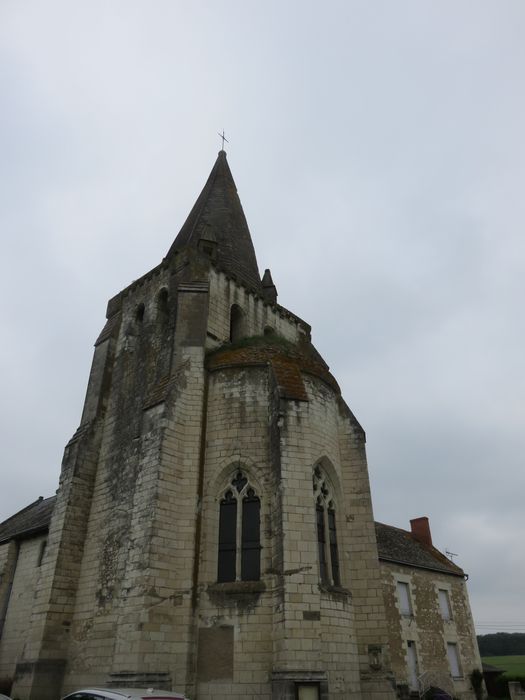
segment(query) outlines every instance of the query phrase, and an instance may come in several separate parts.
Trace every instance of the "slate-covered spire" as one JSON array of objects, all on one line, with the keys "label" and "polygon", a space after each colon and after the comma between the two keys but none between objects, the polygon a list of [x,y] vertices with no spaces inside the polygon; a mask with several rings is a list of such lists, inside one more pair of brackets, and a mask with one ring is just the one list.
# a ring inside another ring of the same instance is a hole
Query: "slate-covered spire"
[{"label": "slate-covered spire", "polygon": [[272,278],[271,274],[270,269],[266,269],[263,276],[262,281],[263,295],[266,300],[270,302],[275,304],[277,300],[277,290]]},{"label": "slate-covered spire", "polygon": [[168,258],[175,252],[186,246],[198,248],[200,239],[217,241],[214,259],[218,266],[228,274],[235,276],[240,282],[262,294],[262,287],[255,252],[246,220],[237,192],[236,186],[227,161],[225,151],[221,150],[205,185],[168,253]]}]

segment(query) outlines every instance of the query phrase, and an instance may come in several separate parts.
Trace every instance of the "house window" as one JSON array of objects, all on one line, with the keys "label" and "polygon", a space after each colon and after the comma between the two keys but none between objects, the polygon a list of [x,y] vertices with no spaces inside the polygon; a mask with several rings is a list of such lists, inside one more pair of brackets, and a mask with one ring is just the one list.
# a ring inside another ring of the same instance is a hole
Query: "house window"
[{"label": "house window", "polygon": [[336,524],[336,510],[330,487],[324,474],[319,466],[314,469],[313,480],[313,486],[316,508],[316,523],[319,567],[320,580],[327,585],[341,586]]},{"label": "house window", "polygon": [[452,618],[452,616],[449,595],[448,591],[444,589],[439,589],[438,592],[440,610],[443,621],[450,621]]},{"label": "house window", "polygon": [[232,582],[237,580],[248,581],[256,581],[260,579],[260,500],[243,472],[238,471],[220,501],[219,522],[218,568],[218,582]]},{"label": "house window", "polygon": [[408,583],[401,581],[397,581],[397,591],[401,615],[405,617],[412,617],[413,614],[410,596],[410,591]]},{"label": "house window", "polygon": [[447,655],[449,663],[451,674],[453,678],[461,678],[462,676],[459,660],[458,648],[456,643],[447,643]]}]

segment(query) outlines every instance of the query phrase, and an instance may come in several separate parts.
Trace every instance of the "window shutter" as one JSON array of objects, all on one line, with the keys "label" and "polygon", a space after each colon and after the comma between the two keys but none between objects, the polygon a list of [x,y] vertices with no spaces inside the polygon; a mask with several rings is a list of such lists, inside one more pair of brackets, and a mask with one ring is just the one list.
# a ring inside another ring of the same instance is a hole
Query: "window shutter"
[{"label": "window shutter", "polygon": [[461,677],[461,673],[459,661],[458,651],[456,643],[447,643],[447,654],[450,666],[451,674],[453,678]]},{"label": "window shutter", "polygon": [[406,617],[412,616],[412,609],[410,599],[409,587],[408,583],[399,581],[397,584],[397,588],[400,608],[401,614]]}]

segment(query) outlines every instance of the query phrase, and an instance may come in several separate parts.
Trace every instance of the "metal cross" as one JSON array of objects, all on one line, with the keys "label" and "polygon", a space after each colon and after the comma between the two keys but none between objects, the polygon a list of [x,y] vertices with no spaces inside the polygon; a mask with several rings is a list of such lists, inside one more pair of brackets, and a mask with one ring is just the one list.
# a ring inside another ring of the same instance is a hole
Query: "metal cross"
[{"label": "metal cross", "polygon": [[225,142],[229,143],[228,138],[227,140],[224,134],[224,128],[221,135],[221,133],[218,133],[218,134],[222,140],[222,149],[220,150],[224,150],[224,142]]}]

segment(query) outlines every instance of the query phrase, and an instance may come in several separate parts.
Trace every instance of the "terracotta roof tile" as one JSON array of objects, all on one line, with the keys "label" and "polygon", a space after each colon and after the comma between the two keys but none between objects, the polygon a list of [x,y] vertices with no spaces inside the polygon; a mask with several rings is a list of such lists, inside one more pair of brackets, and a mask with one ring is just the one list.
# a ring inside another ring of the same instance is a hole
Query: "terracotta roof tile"
[{"label": "terracotta roof tile", "polygon": [[308,401],[308,397],[300,369],[299,365],[295,362],[287,360],[281,357],[274,357],[271,362],[277,384],[282,398],[291,400]]},{"label": "terracotta roof tile", "polygon": [[295,345],[280,338],[274,338],[265,336],[244,340],[248,345],[235,346],[226,345],[210,354],[207,361],[207,366],[210,371],[237,366],[271,366],[283,397],[288,399],[307,401],[308,399],[302,374],[310,374],[320,378],[339,394],[340,390],[335,378],[330,373],[326,364],[311,344],[307,343]]}]

